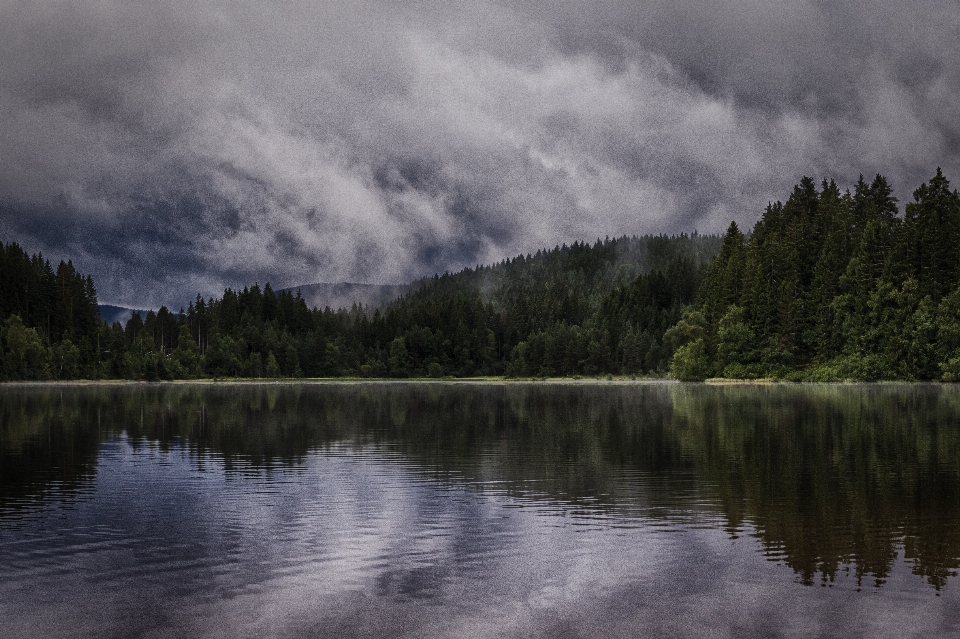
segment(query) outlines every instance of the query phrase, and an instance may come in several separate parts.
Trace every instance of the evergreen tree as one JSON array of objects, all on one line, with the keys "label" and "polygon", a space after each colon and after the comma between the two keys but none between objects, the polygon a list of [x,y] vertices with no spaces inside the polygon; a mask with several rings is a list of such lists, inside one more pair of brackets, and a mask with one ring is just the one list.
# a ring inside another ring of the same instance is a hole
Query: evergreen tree
[{"label": "evergreen tree", "polygon": [[736,377],[772,376],[818,379],[960,379],[960,313],[956,295],[960,284],[960,265],[956,248],[960,239],[960,198],[939,169],[936,176],[916,190],[902,220],[897,215],[897,202],[887,181],[879,174],[869,186],[861,177],[853,193],[842,194],[834,182],[825,180],[818,191],[810,178],[804,178],[785,203],[770,204],[746,241],[739,304],[727,273],[737,263],[740,241],[737,228],[731,225],[694,306],[665,336],[676,346],[672,369],[677,378],[692,379],[715,373]]}]

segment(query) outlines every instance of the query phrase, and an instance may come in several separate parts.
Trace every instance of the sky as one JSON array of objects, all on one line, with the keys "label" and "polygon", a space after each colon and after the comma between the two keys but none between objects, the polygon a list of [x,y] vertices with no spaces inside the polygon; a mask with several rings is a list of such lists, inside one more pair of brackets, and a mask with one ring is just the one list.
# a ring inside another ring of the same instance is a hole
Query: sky
[{"label": "sky", "polygon": [[318,282],[405,283],[417,277],[497,261],[543,247],[626,234],[721,233],[732,219],[749,229],[770,201],[783,200],[804,174],[851,187],[860,176],[886,175],[902,203],[941,166],[955,187],[960,183],[960,8],[955,0],[812,2],[773,3],[757,0],[473,0],[354,0],[152,0],[0,0],[0,238],[56,260],[67,258],[96,281],[100,303],[178,308],[197,295],[269,280],[275,288]]}]

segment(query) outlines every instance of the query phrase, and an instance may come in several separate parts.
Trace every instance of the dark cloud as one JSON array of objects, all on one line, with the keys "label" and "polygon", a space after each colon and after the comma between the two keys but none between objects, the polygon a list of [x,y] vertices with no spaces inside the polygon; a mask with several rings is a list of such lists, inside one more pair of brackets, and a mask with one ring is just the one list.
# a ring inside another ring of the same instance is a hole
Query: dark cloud
[{"label": "dark cloud", "polygon": [[782,198],[804,173],[852,183],[859,173],[883,172],[898,187],[901,200],[939,166],[959,180],[960,13],[951,2],[800,2],[778,5],[753,0],[482,2],[467,4],[425,1],[155,2],[61,0],[57,4],[4,1],[0,35],[0,236],[54,257],[69,257],[97,279],[103,301],[140,305],[179,304],[193,296],[259,280],[283,286],[315,281],[395,282],[570,241],[624,233],[722,231],[732,218],[749,226],[769,200]]}]

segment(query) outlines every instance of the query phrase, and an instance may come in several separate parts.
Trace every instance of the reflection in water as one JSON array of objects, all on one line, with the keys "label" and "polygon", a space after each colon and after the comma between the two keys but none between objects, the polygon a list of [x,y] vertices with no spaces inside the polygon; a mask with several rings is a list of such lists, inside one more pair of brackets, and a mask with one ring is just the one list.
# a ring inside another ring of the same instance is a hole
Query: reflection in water
[{"label": "reflection in water", "polygon": [[809,584],[818,573],[822,580],[833,580],[841,566],[853,564],[858,576],[872,575],[879,586],[890,573],[900,545],[916,574],[925,576],[938,590],[956,573],[960,548],[960,396],[955,388],[930,385],[878,385],[806,387],[741,385],[726,387],[677,386],[671,387],[674,410],[672,433],[685,454],[693,459],[701,477],[713,483],[732,526],[749,522],[772,556],[781,557]]},{"label": "reflection in water", "polygon": [[633,387],[433,384],[330,384],[326,385],[150,385],[7,388],[0,412],[3,450],[9,461],[0,494],[0,510],[33,504],[49,490],[50,474],[56,473],[60,490],[92,476],[100,442],[125,431],[133,448],[154,442],[162,452],[182,445],[201,462],[208,453],[222,459],[227,473],[297,467],[309,454],[338,444],[394,451],[426,472],[529,495],[548,497],[596,508],[615,507],[630,511],[636,487],[629,477],[644,477],[649,504],[667,517],[691,509],[677,506],[696,489],[692,465],[683,459],[670,430],[670,397],[665,384]]},{"label": "reflection in water", "polygon": [[[800,583],[831,585],[844,575],[880,591],[903,565],[941,591],[956,573],[960,551],[960,388],[926,385],[800,386],[645,384],[367,384],[11,386],[0,389],[0,545],[0,576],[19,589],[55,569],[60,584],[89,568],[83,557],[104,551],[117,568],[97,578],[152,591],[158,602],[189,597],[195,633],[211,634],[196,624],[213,614],[202,594],[214,590],[218,601],[247,602],[253,588],[295,575],[294,588],[342,611],[346,594],[368,575],[370,596],[416,601],[446,600],[478,579],[495,580],[497,596],[480,588],[467,598],[497,605],[523,597],[528,607],[553,611],[589,573],[592,597],[639,582],[644,571],[667,570],[682,596],[697,597],[696,571],[765,573],[741,554],[714,568],[692,539],[725,557],[744,545],[724,547],[722,541],[756,537],[767,560],[792,568]],[[321,634],[400,634],[373,630],[380,621],[340,614],[317,620],[317,610],[292,611]],[[510,632],[550,635],[556,627],[541,621]],[[586,616],[609,614],[610,598],[595,610],[578,598]],[[143,617],[171,625],[160,606]],[[424,614],[406,606],[389,609],[392,615]],[[367,616],[370,608],[358,599],[347,607]],[[121,615],[112,621],[121,630],[134,622]],[[672,634],[660,617],[653,634]],[[741,595],[754,577],[737,578]],[[300,634],[303,624],[275,635]],[[244,610],[234,607],[229,614],[243,620]]]}]

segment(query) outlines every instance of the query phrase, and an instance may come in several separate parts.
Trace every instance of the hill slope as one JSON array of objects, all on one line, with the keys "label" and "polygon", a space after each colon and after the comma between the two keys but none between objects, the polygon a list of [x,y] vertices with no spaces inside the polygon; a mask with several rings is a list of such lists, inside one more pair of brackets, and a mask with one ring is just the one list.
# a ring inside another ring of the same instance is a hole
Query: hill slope
[{"label": "hill slope", "polygon": [[411,285],[383,285],[340,282],[342,283],[315,283],[281,289],[277,292],[287,291],[295,295],[298,290],[309,308],[323,309],[328,307],[333,310],[344,309],[351,309],[354,304],[366,307],[370,309],[377,309],[407,293]]}]

